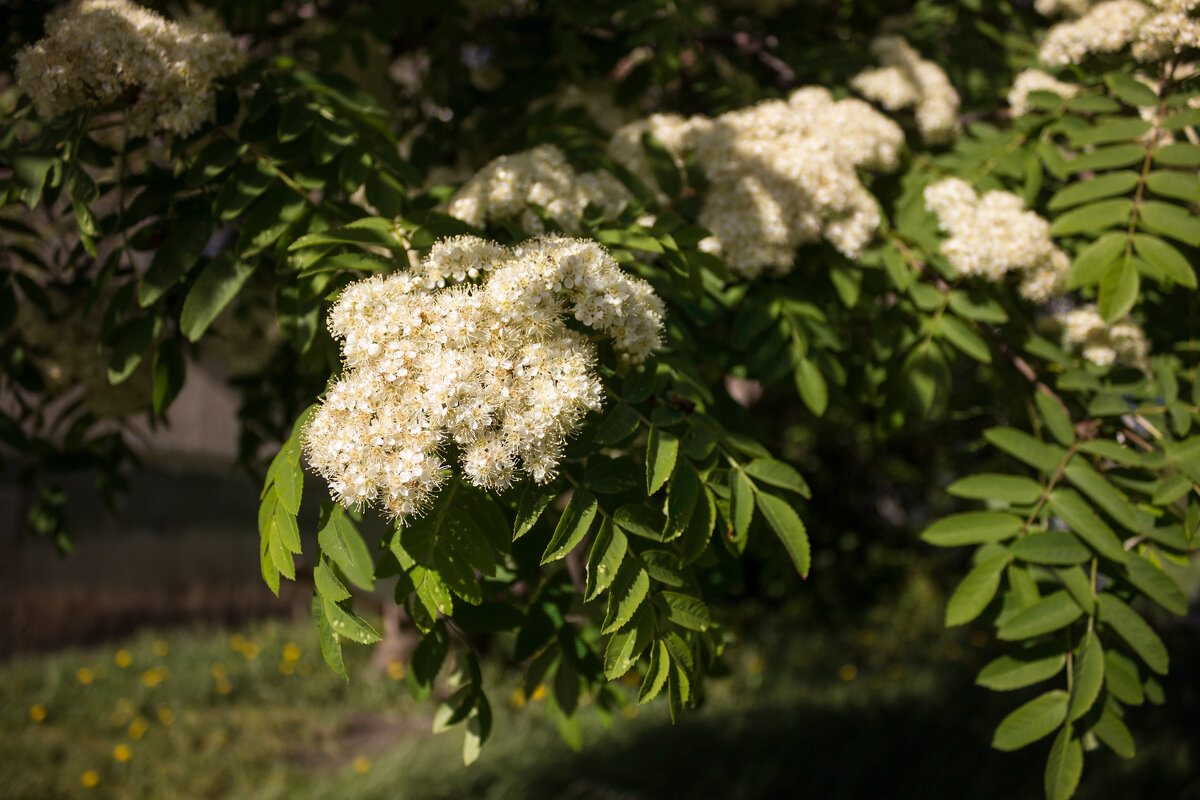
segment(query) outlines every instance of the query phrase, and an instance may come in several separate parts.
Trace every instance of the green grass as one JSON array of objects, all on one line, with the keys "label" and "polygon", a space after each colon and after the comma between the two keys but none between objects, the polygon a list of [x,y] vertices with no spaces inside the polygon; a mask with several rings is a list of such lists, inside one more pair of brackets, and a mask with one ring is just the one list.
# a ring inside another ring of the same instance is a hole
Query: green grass
[{"label": "green grass", "polygon": [[[310,624],[260,623],[236,631],[177,631],[144,635],[109,647],[19,659],[0,666],[0,798],[356,798],[596,798],[840,796],[845,797],[1038,797],[1047,741],[1016,754],[999,754],[987,748],[992,727],[1024,697],[994,695],[970,684],[979,666],[996,653],[981,632],[938,633],[932,625],[906,626],[891,618],[839,632],[817,632],[784,613],[765,626],[750,622],[760,616],[748,608],[738,624],[745,638],[727,653],[728,676],[710,681],[705,704],[672,727],[662,704],[630,705],[605,728],[594,708],[584,708],[585,745],[578,755],[565,746],[540,699],[517,703],[518,675],[489,658],[488,681],[497,715],[493,736],[476,765],[464,769],[460,762],[461,730],[430,734],[434,702],[415,703],[398,674],[372,668],[366,648],[346,648],[353,681],[347,686],[323,667]],[[1200,796],[1191,726],[1197,708],[1195,635],[1175,645],[1167,709],[1135,709],[1132,720],[1140,755],[1128,763],[1106,753],[1088,761],[1081,797],[1132,796]],[[46,713],[39,722],[30,717],[35,705]]]}]

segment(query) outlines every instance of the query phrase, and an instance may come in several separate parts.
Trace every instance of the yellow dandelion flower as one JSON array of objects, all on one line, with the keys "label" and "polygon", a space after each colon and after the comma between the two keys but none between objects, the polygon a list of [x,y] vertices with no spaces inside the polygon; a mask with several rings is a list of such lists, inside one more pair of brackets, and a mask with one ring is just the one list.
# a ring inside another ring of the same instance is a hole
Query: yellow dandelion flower
[{"label": "yellow dandelion flower", "polygon": [[396,660],[392,660],[388,662],[387,669],[388,676],[393,680],[400,680],[404,678],[406,674],[406,668],[403,662]]},{"label": "yellow dandelion flower", "polygon": [[153,644],[153,651],[155,655],[161,658],[166,656],[169,651],[169,645],[165,640],[157,639]]},{"label": "yellow dandelion flower", "polygon": [[232,691],[232,685],[227,678],[221,678],[216,681],[216,689],[219,694],[226,695]]},{"label": "yellow dandelion flower", "polygon": [[173,711],[169,708],[162,706],[157,709],[157,716],[162,725],[169,726],[173,723],[174,718]]},{"label": "yellow dandelion flower", "polygon": [[300,659],[301,655],[301,650],[294,642],[289,642],[284,645],[282,656],[285,661],[296,661]]},{"label": "yellow dandelion flower", "polygon": [[858,669],[854,664],[848,663],[841,666],[838,671],[838,677],[841,681],[846,682],[852,681],[857,677]]},{"label": "yellow dandelion flower", "polygon": [[526,698],[524,690],[518,687],[512,694],[510,698],[510,706],[514,708],[522,708],[526,703]]},{"label": "yellow dandelion flower", "polygon": [[29,711],[30,720],[36,723],[40,723],[46,718],[47,714],[45,707],[41,704],[34,704]]},{"label": "yellow dandelion flower", "polygon": [[259,654],[260,649],[258,644],[253,642],[248,642],[241,650],[242,655],[248,660],[256,660]]},{"label": "yellow dandelion flower", "polygon": [[80,775],[80,784],[85,788],[93,788],[98,785],[100,778],[99,774],[93,770],[87,770]]},{"label": "yellow dandelion flower", "polygon": [[357,756],[353,762],[354,771],[360,774],[363,774],[367,772],[371,769],[371,764],[370,760],[362,756]]},{"label": "yellow dandelion flower", "polygon": [[224,664],[220,662],[216,662],[210,666],[210,672],[213,678],[218,680],[226,677],[227,673],[227,670]]},{"label": "yellow dandelion flower", "polygon": [[548,691],[546,686],[544,683],[537,686],[529,699],[536,701],[544,699],[547,695]]},{"label": "yellow dandelion flower", "polygon": [[144,685],[151,689],[167,679],[167,672],[162,666],[156,666],[144,672],[141,679]]},{"label": "yellow dandelion flower", "polygon": [[295,662],[284,659],[280,661],[278,668],[280,673],[286,675],[291,675],[295,670]]},{"label": "yellow dandelion flower", "polygon": [[125,649],[121,649],[116,652],[114,656],[114,663],[120,668],[126,668],[130,666],[132,662],[131,652]]},{"label": "yellow dandelion flower", "polygon": [[79,683],[85,685],[91,684],[95,679],[95,674],[88,667],[80,667],[76,673],[76,678]]},{"label": "yellow dandelion flower", "polygon": [[139,716],[131,723],[128,730],[128,734],[130,738],[136,741],[141,739],[145,734],[149,727],[149,721],[144,718]]},{"label": "yellow dandelion flower", "polygon": [[113,749],[112,754],[115,761],[122,763],[129,761],[132,756],[132,750],[127,744],[118,744]]},{"label": "yellow dandelion flower", "polygon": [[230,645],[232,649],[240,651],[248,642],[241,634],[233,634],[230,638]]}]

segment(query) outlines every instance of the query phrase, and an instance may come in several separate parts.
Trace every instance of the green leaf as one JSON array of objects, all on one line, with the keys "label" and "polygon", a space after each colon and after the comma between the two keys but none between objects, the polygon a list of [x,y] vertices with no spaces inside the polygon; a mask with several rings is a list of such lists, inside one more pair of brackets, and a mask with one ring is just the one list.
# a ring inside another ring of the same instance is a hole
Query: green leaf
[{"label": "green leaf", "polygon": [[1155,163],[1163,166],[1176,167],[1195,167],[1200,166],[1200,147],[1186,142],[1178,142],[1158,147],[1152,154],[1152,158]]},{"label": "green leaf", "polygon": [[414,688],[422,695],[428,692],[441,669],[449,649],[449,640],[442,622],[438,621],[427,635],[422,636],[413,651],[409,676],[410,688]]},{"label": "green leaf", "polygon": [[213,202],[213,210],[220,220],[227,221],[241,216],[247,207],[271,185],[276,173],[270,165],[256,160],[252,163],[241,165],[224,181]]},{"label": "green leaf", "polygon": [[705,487],[698,501],[687,528],[681,536],[679,547],[679,555],[684,565],[690,564],[702,556],[706,550],[711,539],[717,514],[715,499],[711,490]]},{"label": "green leaf", "polygon": [[1011,537],[1022,529],[1023,519],[1012,514],[992,511],[976,511],[950,515],[933,523],[921,534],[921,538],[929,544],[942,547],[989,543],[1002,541]]},{"label": "green leaf", "polygon": [[107,375],[110,384],[115,385],[122,383],[131,376],[151,347],[161,328],[161,319],[157,317],[139,317],[123,325],[114,342]]},{"label": "green leaf", "polygon": [[755,486],[742,469],[734,469],[730,470],[730,516],[731,534],[739,552],[744,548],[755,507]]},{"label": "green leaf", "polygon": [[335,602],[347,599],[351,596],[349,592],[328,567],[324,559],[319,559],[314,570],[314,579],[316,590],[324,599]]},{"label": "green leaf", "polygon": [[622,441],[635,432],[639,428],[640,420],[637,412],[628,404],[621,401],[599,425],[593,437],[593,441],[599,445],[611,445]]},{"label": "green leaf", "polygon": [[1172,204],[1158,201],[1144,201],[1139,208],[1140,218],[1146,227],[1162,235],[1170,237],[1194,247],[1200,246],[1200,219],[1185,208]]},{"label": "green leaf", "polygon": [[1169,506],[1191,491],[1193,483],[1187,476],[1181,473],[1177,473],[1156,484],[1151,500],[1152,504],[1160,506]]},{"label": "green leaf", "polygon": [[1030,534],[1017,540],[1010,548],[1013,556],[1030,563],[1060,565],[1069,565],[1081,563],[1091,558],[1093,554],[1073,534],[1063,532],[1052,531]]},{"label": "green leaf", "polygon": [[274,487],[281,507],[294,517],[298,515],[303,486],[303,474],[299,461],[299,447],[289,441],[280,451],[273,460],[268,471],[268,480]]},{"label": "green leaf", "polygon": [[1107,703],[1100,717],[1090,730],[1098,739],[1106,745],[1115,753],[1124,759],[1132,758],[1136,752],[1133,738],[1123,720],[1114,713]]},{"label": "green leaf", "polygon": [[575,491],[562,515],[540,563],[544,565],[564,557],[579,544],[587,533],[596,514],[598,506],[594,495],[583,489]]},{"label": "green leaf", "polygon": [[1098,200],[1120,194],[1124,194],[1135,188],[1139,181],[1139,174],[1133,171],[1119,171],[1097,176],[1090,180],[1070,183],[1053,195],[1048,202],[1048,209],[1055,212],[1084,203]]},{"label": "green leaf", "polygon": [[320,595],[314,594],[312,602],[312,614],[318,626],[320,647],[323,658],[332,671],[348,683],[349,677],[343,659],[340,641],[323,610],[323,603]]},{"label": "green leaf", "polygon": [[1110,648],[1106,654],[1105,684],[1106,690],[1113,698],[1127,705],[1140,705],[1145,701],[1142,684],[1139,678],[1139,670],[1135,662],[1114,648]]},{"label": "green leaf", "polygon": [[1140,164],[1144,161],[1146,150],[1144,146],[1139,144],[1118,144],[1110,146],[1098,148],[1092,152],[1079,155],[1069,161],[1067,167],[1070,172],[1076,173],[1084,171],[1105,171]]},{"label": "green leaf", "polygon": [[991,354],[986,342],[962,320],[952,315],[943,314],[936,330],[937,334],[948,341],[958,349],[975,360],[985,364],[991,364]]},{"label": "green leaf", "polygon": [[1197,281],[1195,272],[1185,257],[1171,245],[1159,238],[1141,233],[1134,235],[1133,241],[1138,254],[1147,262],[1157,267],[1172,281],[1187,288],[1197,289]]},{"label": "green leaf", "polygon": [[552,500],[557,496],[557,492],[529,481],[526,485],[521,496],[514,525],[513,541],[517,540],[530,531]]},{"label": "green leaf", "polygon": [[616,575],[628,549],[628,540],[624,533],[606,518],[602,523],[594,539],[587,565],[587,577],[585,601],[590,601],[610,586]]},{"label": "green leaf", "polygon": [[1071,596],[1087,615],[1093,615],[1095,603],[1089,578],[1079,566],[1065,566],[1054,569],[1054,573]]},{"label": "green leaf", "polygon": [[155,414],[163,415],[183,386],[186,376],[186,363],[178,339],[171,338],[163,341],[156,351],[153,364],[153,409]]},{"label": "green leaf", "polygon": [[679,442],[676,436],[663,430],[657,426],[651,426],[647,445],[646,466],[646,479],[647,495],[652,495],[660,489],[670,477],[674,469],[678,452]]},{"label": "green leaf", "polygon": [[1191,203],[1200,203],[1200,178],[1194,173],[1187,173],[1168,170],[1151,171],[1146,178],[1146,187],[1159,196],[1180,200]]},{"label": "green leaf", "polygon": [[667,619],[672,622],[686,629],[700,631],[706,630],[714,624],[707,605],[699,598],[672,591],[663,591],[658,594],[667,606]]},{"label": "green leaf", "polygon": [[339,635],[361,644],[370,644],[380,641],[381,637],[369,624],[346,609],[340,604],[325,598],[323,602],[323,610],[333,631]]},{"label": "green leaf", "polygon": [[233,164],[244,149],[246,145],[227,139],[218,139],[210,142],[199,152],[189,168],[185,180],[185,185],[192,189],[202,185],[223,172]]},{"label": "green leaf", "polygon": [[992,747],[1004,751],[1016,750],[1044,737],[1065,721],[1067,712],[1068,696],[1065,691],[1056,689],[1047,692],[1019,707],[1004,718],[995,731],[992,742]]},{"label": "green leaf", "polygon": [[608,609],[601,633],[606,635],[618,630],[628,623],[648,595],[650,583],[649,574],[633,559],[626,559],[620,568],[610,588]]},{"label": "green leaf", "polygon": [[995,691],[1008,691],[1023,688],[1046,680],[1058,674],[1066,662],[1065,653],[1055,651],[1053,647],[1043,646],[1025,650],[1013,655],[1004,655],[988,663],[979,673],[976,679],[977,684]]},{"label": "green leaf", "polygon": [[141,307],[146,307],[156,302],[173,286],[180,281],[199,259],[215,230],[215,221],[210,217],[204,204],[186,203],[179,208],[180,217],[170,230],[162,244],[156,251],[139,285],[138,302]]},{"label": "green leaf", "polygon": [[373,563],[365,543],[346,515],[343,508],[327,500],[322,503],[321,517],[318,528],[318,544],[321,551],[332,560],[353,583],[363,589],[370,590],[372,586]]},{"label": "green leaf", "polygon": [[1157,106],[1160,99],[1154,90],[1127,74],[1119,72],[1110,72],[1104,75],[1104,81],[1112,94],[1130,106],[1139,107]]},{"label": "green leaf", "polygon": [[1044,392],[1036,392],[1034,398],[1038,412],[1047,428],[1058,442],[1067,447],[1075,442],[1074,428],[1068,415],[1056,401]]},{"label": "green leaf", "polygon": [[956,497],[981,500],[998,500],[1016,504],[1027,504],[1036,502],[1041,496],[1043,488],[1040,484],[1027,477],[995,473],[983,473],[962,478],[947,487],[947,492]]},{"label": "green leaf", "polygon": [[1044,789],[1047,800],[1067,800],[1074,794],[1081,778],[1083,763],[1083,754],[1081,742],[1074,736],[1072,726],[1068,724],[1062,728],[1052,745],[1044,775]]},{"label": "green leaf", "polygon": [[238,260],[231,251],[225,251],[205,265],[186,296],[180,316],[180,330],[189,341],[196,342],[226,306],[231,302],[254,271],[256,265]]},{"label": "green leaf", "polygon": [[1125,250],[1127,237],[1125,233],[1110,232],[1101,236],[1077,255],[1067,275],[1067,288],[1073,289],[1098,283],[1116,262],[1118,258]]},{"label": "green leaf", "polygon": [[1099,291],[1099,312],[1106,322],[1111,324],[1127,314],[1132,308],[1138,296],[1140,282],[1137,268],[1133,260],[1128,256],[1111,265],[1101,277]]},{"label": "green leaf", "polygon": [[1071,461],[1065,469],[1065,475],[1076,487],[1089,497],[1116,521],[1130,531],[1138,531],[1140,527],[1137,514],[1127,497],[1113,486],[1082,457],[1077,455]]},{"label": "green leaf", "polygon": [[802,476],[791,466],[781,461],[767,458],[759,458],[751,461],[743,466],[745,474],[767,484],[795,492],[805,498],[811,498],[811,490]]},{"label": "green leaf", "polygon": [[1084,205],[1055,218],[1049,229],[1051,236],[1062,237],[1088,232],[1097,232],[1113,227],[1127,225],[1133,206],[1132,201],[1126,198],[1115,198]]},{"label": "green leaf", "polygon": [[290,225],[300,219],[306,210],[307,200],[281,181],[277,181],[251,204],[244,218],[238,245],[238,256],[247,259],[257,255],[273,245]]},{"label": "green leaf", "polygon": [[1125,563],[1127,556],[1121,541],[1108,525],[1095,514],[1087,503],[1076,492],[1066,489],[1060,489],[1051,493],[1048,502],[1050,509],[1068,525],[1075,533],[1102,556],[1119,563]]},{"label": "green leaf", "polygon": [[997,638],[1006,641],[1012,641],[1030,638],[1061,629],[1078,619],[1083,613],[1079,606],[1065,590],[1059,590],[1043,598],[1030,607],[1014,615],[1002,624],[997,633]]},{"label": "green leaf", "polygon": [[376,217],[367,217],[350,223],[344,226],[302,236],[289,245],[288,250],[292,251],[315,246],[342,245],[375,246],[395,250],[403,250],[403,246],[394,233],[395,224],[393,220]]},{"label": "green leaf", "polygon": [[1085,453],[1102,457],[1127,466],[1141,466],[1141,456],[1135,451],[1110,440],[1097,439],[1081,442],[1078,447],[1079,451]]},{"label": "green leaf", "polygon": [[673,157],[668,149],[662,141],[649,132],[645,132],[642,136],[641,142],[653,174],[657,183],[664,193],[670,197],[678,197],[682,187],[679,170]]},{"label": "green leaf", "polygon": [[1131,584],[1152,600],[1173,614],[1184,616],[1188,609],[1187,598],[1179,584],[1168,574],[1140,555],[1131,553],[1126,564],[1126,576]]},{"label": "green leaf", "polygon": [[650,664],[639,692],[638,700],[639,704],[650,701],[659,694],[667,682],[671,663],[667,645],[662,641],[657,641],[651,653]]},{"label": "green leaf", "polygon": [[679,460],[674,477],[668,488],[666,539],[674,538],[685,530],[693,513],[702,490],[702,486],[697,472],[688,460]]},{"label": "green leaf", "polygon": [[664,535],[665,521],[660,512],[644,505],[636,504],[628,504],[618,508],[613,514],[613,521],[618,527],[631,534],[657,542],[663,541]]},{"label": "green leaf", "polygon": [[977,564],[963,579],[955,590],[948,602],[945,614],[945,626],[952,627],[963,624],[974,619],[984,610],[994,597],[999,584],[1001,573],[1012,558],[1008,553],[1001,553]]},{"label": "green leaf", "polygon": [[809,571],[811,558],[809,542],[804,524],[789,504],[781,498],[759,490],[757,494],[757,506],[772,529],[783,544],[800,576],[806,578]]},{"label": "green leaf", "polygon": [[1068,716],[1070,722],[1078,719],[1090,710],[1100,693],[1104,680],[1104,670],[1105,662],[1104,653],[1098,637],[1094,631],[1088,631],[1081,643],[1075,669],[1074,680],[1072,684]]},{"label": "green leaf", "polygon": [[1100,620],[1114,630],[1153,671],[1163,676],[1168,672],[1169,660],[1167,651],[1162,641],[1149,625],[1134,611],[1117,597],[1107,592],[1103,592],[1098,597]]},{"label": "green leaf", "polygon": [[948,304],[950,309],[963,318],[975,321],[996,324],[1002,324],[1008,321],[1008,315],[1001,304],[994,299],[986,296],[975,296],[961,289],[955,289],[950,292]]},{"label": "green leaf", "polygon": [[1154,126],[1149,121],[1128,117],[1101,121],[1092,126],[1082,128],[1077,132],[1071,132],[1070,139],[1072,145],[1079,147],[1091,145],[1133,141],[1147,133]]},{"label": "green leaf", "polygon": [[800,358],[795,366],[794,375],[796,386],[801,399],[813,414],[819,417],[823,415],[828,405],[828,388],[824,377],[815,363],[807,358]]},{"label": "green leaf", "polygon": [[1056,471],[1066,455],[1066,451],[1059,447],[1042,442],[1025,432],[1011,428],[992,428],[984,431],[984,438],[993,445],[1023,462],[1045,473],[1052,474]]}]

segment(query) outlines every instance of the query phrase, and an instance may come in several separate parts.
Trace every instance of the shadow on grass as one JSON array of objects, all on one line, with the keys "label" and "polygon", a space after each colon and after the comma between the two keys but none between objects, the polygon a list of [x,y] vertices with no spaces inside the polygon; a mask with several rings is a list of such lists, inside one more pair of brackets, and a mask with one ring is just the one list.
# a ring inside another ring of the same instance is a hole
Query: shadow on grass
[{"label": "shadow on grass", "polygon": [[[668,800],[672,798],[718,798],[734,800],[765,798],[987,798],[1043,798],[1042,775],[1051,737],[1015,753],[1000,753],[988,747],[995,722],[1037,691],[999,696],[970,684],[970,670],[959,664],[937,668],[928,695],[873,702],[862,687],[847,694],[843,685],[830,686],[830,694],[841,692],[844,702],[813,692],[738,708],[709,709],[686,715],[676,726],[664,721],[619,721],[578,755],[554,756],[563,749],[549,746],[542,754],[483,765],[442,789],[413,797],[552,798],[559,800]],[[1200,663],[1193,634],[1189,653],[1180,648],[1167,686],[1168,706],[1130,709],[1130,723],[1138,743],[1138,756],[1126,762],[1105,749],[1087,754],[1079,800],[1115,797],[1200,798],[1200,741],[1195,728],[1198,706],[1194,676]]]}]

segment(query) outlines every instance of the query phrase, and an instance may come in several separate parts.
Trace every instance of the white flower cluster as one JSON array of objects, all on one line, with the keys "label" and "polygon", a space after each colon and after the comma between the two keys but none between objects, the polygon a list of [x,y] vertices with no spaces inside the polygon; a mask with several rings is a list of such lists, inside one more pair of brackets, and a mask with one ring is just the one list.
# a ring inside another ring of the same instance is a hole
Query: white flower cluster
[{"label": "white flower cluster", "polygon": [[1027,69],[1018,74],[1008,95],[1008,101],[1013,116],[1018,117],[1028,113],[1031,109],[1028,100],[1029,93],[1036,91],[1047,91],[1056,94],[1065,99],[1073,98],[1078,93],[1078,86],[1060,81],[1044,71],[1033,69]]},{"label": "white flower cluster", "polygon": [[604,171],[577,173],[555,145],[543,144],[532,149],[494,159],[467,181],[450,200],[446,213],[479,228],[489,219],[511,217],[528,232],[538,234],[545,232],[544,222],[528,204],[539,205],[565,231],[578,234],[584,210],[591,203],[602,209],[606,217],[616,217],[633,197],[614,176]]},{"label": "white flower cluster", "polygon": [[1185,49],[1200,47],[1200,20],[1188,15],[1200,5],[1197,0],[1151,0],[1157,10],[1141,23],[1132,42],[1132,51],[1136,60],[1143,62],[1162,61],[1180,53]]},{"label": "white flower cluster", "polygon": [[1065,347],[1078,350],[1085,359],[1100,366],[1108,366],[1118,363],[1134,366],[1144,366],[1149,348],[1144,331],[1136,322],[1126,318],[1109,325],[1102,318],[1095,305],[1089,305],[1055,314],[1055,319],[1062,327],[1062,340]]},{"label": "white flower cluster", "polygon": [[[304,435],[305,452],[312,466],[329,482],[333,496],[347,507],[376,502],[397,519],[420,512],[441,483],[443,466],[437,451],[450,439],[457,448],[464,477],[477,487],[503,490],[523,471],[540,483],[553,477],[566,440],[585,413],[601,407],[602,387],[594,372],[596,353],[588,339],[565,326],[567,312],[587,326],[612,337],[615,349],[632,364],[642,362],[661,341],[664,307],[647,282],[627,277],[602,247],[590,241],[550,237],[528,240],[512,250],[478,238],[462,236],[438,242],[418,269],[386,277],[376,276],[348,286],[329,313],[330,330],[342,343],[346,372],[329,391]],[[475,277],[485,278],[482,284],[457,283]]]},{"label": "white flower cluster", "polygon": [[700,247],[723,257],[730,268],[751,279],[768,270],[784,274],[793,267],[797,246],[824,238],[850,258],[857,257],[873,236],[880,222],[879,204],[861,183],[856,169],[883,171],[895,169],[904,135],[898,126],[864,102],[852,99],[834,102],[827,89],[807,86],[794,92],[787,101],[773,100],[711,118],[656,115],[618,130],[610,141],[608,153],[652,186],[652,175],[640,140],[647,130],[661,140],[680,166],[690,152],[709,183],[698,221],[713,233]]},{"label": "white flower cluster", "polygon": [[175,23],[125,0],[80,0],[46,22],[47,37],[21,50],[16,57],[16,74],[19,87],[30,96],[39,115],[47,120],[82,106],[106,106],[131,93],[136,97],[126,117],[130,132],[136,136],[162,130],[187,135],[212,114],[215,94],[211,81],[235,72],[244,61],[234,39],[225,32],[205,30],[199,22]]},{"label": "white flower cluster", "polygon": [[865,97],[879,103],[891,112],[914,106],[918,128],[924,140],[933,143],[943,143],[952,138],[960,128],[959,117],[960,98],[943,70],[936,64],[923,58],[899,35],[884,35],[872,40],[871,51],[883,66],[861,72],[852,79],[851,86]]},{"label": "white flower cluster", "polygon": [[1022,296],[1034,302],[1043,303],[1065,291],[1065,278],[1070,266],[1070,258],[1050,240],[1048,223],[1038,215],[1026,209],[1020,197],[1004,191],[989,191],[980,198],[967,182],[951,177],[927,187],[924,196],[926,206],[937,215],[940,228],[949,235],[939,248],[959,274],[979,276],[994,282],[1002,281],[1010,271],[1021,274],[1019,289]]},{"label": "white flower cluster", "polygon": [[1131,44],[1134,57],[1140,61],[1159,61],[1181,52],[1184,48],[1200,46],[1200,21],[1188,15],[1200,4],[1200,0],[1153,0],[1152,6],[1136,0],[1107,0],[1092,7],[1078,19],[1060,23],[1051,28],[1040,48],[1039,61],[1050,66],[1079,64],[1088,53],[1114,53]]}]

